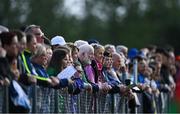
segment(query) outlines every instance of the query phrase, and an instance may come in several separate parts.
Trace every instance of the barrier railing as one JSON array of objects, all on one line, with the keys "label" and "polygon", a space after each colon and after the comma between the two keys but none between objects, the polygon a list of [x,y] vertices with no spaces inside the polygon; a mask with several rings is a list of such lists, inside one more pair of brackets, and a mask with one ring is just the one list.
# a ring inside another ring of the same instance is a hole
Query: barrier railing
[{"label": "barrier railing", "polygon": [[[68,93],[67,89],[63,89],[55,90],[55,89],[36,86],[34,86],[33,89],[33,94],[31,103],[32,107],[32,108],[31,112],[36,113],[46,113],[44,112],[51,113],[102,113],[128,113],[131,111],[128,105],[129,105],[129,100],[125,97],[117,93],[115,94],[107,94],[99,92],[95,94],[90,93],[86,91],[83,91],[77,95],[68,94]],[[152,108],[154,108],[154,113],[163,113],[168,112],[168,105],[170,101],[169,94],[167,93],[161,93],[161,96],[157,97],[153,96],[154,95],[151,96],[152,100]],[[8,102],[9,98],[8,97],[8,87],[0,87],[0,113],[7,112],[9,107]],[[137,107],[137,113],[143,113],[145,108],[143,103],[145,103],[148,101],[143,101],[143,93],[137,93],[137,95],[141,105]]]}]

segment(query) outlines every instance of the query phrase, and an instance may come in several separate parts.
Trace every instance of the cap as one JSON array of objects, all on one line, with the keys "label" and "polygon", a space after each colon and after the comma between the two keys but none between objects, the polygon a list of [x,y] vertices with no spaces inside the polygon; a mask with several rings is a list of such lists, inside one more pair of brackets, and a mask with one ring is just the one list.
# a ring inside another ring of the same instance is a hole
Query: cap
[{"label": "cap", "polygon": [[9,29],[7,27],[0,25],[0,33],[3,32],[9,32]]},{"label": "cap", "polygon": [[139,49],[133,48],[129,50],[128,53],[128,57],[131,59],[135,58],[137,55],[139,51],[137,50]]},{"label": "cap", "polygon": [[61,36],[56,36],[52,38],[51,41],[51,45],[61,45],[62,46],[66,44],[66,43],[63,37]]}]

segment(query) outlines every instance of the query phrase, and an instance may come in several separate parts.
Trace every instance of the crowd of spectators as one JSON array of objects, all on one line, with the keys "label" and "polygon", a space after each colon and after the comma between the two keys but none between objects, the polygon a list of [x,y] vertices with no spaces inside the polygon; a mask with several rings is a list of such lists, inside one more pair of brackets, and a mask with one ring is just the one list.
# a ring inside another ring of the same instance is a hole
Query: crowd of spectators
[{"label": "crowd of spectators", "polygon": [[[59,112],[66,113],[98,113],[113,112],[115,113],[122,112],[123,106],[127,108],[126,112],[134,113],[138,111],[142,113],[163,113],[167,111],[169,101],[174,100],[180,100],[179,97],[180,92],[175,88],[179,88],[180,72],[180,56],[175,56],[173,47],[159,47],[155,45],[146,46],[141,49],[133,48],[129,49],[124,45],[117,45],[109,44],[103,45],[95,39],[87,40],[77,40],[74,42],[67,42],[64,36],[56,35],[52,38],[47,38],[39,26],[35,25],[29,25],[23,30],[15,30],[0,26],[0,87],[7,86],[9,93],[7,97],[9,98],[9,112],[16,113],[22,112],[27,113],[32,112],[33,102],[35,92],[37,97],[35,101],[37,112],[42,113]],[[114,107],[110,107],[113,102]],[[141,107],[141,110],[137,109]]]}]

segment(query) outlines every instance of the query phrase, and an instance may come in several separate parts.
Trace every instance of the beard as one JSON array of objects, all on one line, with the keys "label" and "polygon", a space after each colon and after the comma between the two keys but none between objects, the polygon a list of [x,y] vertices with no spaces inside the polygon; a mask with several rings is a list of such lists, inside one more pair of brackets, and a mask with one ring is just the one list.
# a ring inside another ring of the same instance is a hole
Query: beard
[{"label": "beard", "polygon": [[84,59],[83,62],[85,65],[90,64],[91,64],[91,60],[89,59]]}]

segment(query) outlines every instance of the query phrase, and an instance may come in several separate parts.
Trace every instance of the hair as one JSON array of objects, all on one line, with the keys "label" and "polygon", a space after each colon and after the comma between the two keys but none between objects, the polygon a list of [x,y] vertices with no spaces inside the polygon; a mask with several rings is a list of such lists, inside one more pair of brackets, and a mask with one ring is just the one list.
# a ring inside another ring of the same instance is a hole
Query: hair
[{"label": "hair", "polygon": [[106,52],[108,50],[111,48],[115,51],[116,51],[115,46],[111,44],[106,44],[104,47]]},{"label": "hair", "polygon": [[28,43],[30,43],[31,42],[33,38],[34,38],[36,37],[32,34],[26,34],[27,42]]},{"label": "hair", "polygon": [[79,51],[79,49],[77,48],[78,47],[73,44],[75,43],[67,43],[66,45],[70,48],[73,53],[75,50]]},{"label": "hair", "polygon": [[60,49],[55,49],[53,52],[51,60],[48,67],[54,68],[56,70],[60,72],[62,69],[61,70],[62,66],[62,61],[66,56],[68,53],[66,50]]},{"label": "hair", "polygon": [[107,51],[104,52],[104,57],[112,57],[112,54]]},{"label": "hair", "polygon": [[34,53],[33,58],[40,56],[44,54],[46,54],[46,47],[45,46],[41,44],[37,44],[36,52]]},{"label": "hair", "polygon": [[45,36],[43,36],[44,40],[44,44],[47,44],[45,45],[51,46],[51,43],[49,39]]},{"label": "hair", "polygon": [[64,50],[68,53],[72,52],[71,51],[71,49],[67,46],[60,46],[60,45],[56,47],[55,50],[57,49]]},{"label": "hair", "polygon": [[74,45],[78,47],[78,49],[81,45],[88,44],[88,42],[83,40],[78,40],[74,42]]},{"label": "hair", "polygon": [[100,44],[98,43],[100,42],[95,39],[89,39],[88,42],[88,44],[92,44],[95,43],[96,44]]},{"label": "hair", "polygon": [[123,50],[129,51],[128,50],[128,48],[126,46],[122,45],[117,45],[116,48],[116,52],[119,53],[121,52],[124,53]]},{"label": "hair", "polygon": [[156,50],[157,46],[152,44],[151,44],[147,46],[147,48],[149,51]]},{"label": "hair", "polygon": [[116,52],[112,54],[112,58],[115,59],[115,58],[120,57],[121,59],[121,55],[118,53]]},{"label": "hair", "polygon": [[165,55],[166,57],[170,57],[170,56],[167,50],[163,48],[157,48],[156,51],[156,53],[159,53]]},{"label": "hair", "polygon": [[26,36],[25,33],[19,30],[13,30],[15,31],[11,31],[16,34],[19,42]]},{"label": "hair", "polygon": [[168,52],[174,52],[175,51],[173,47],[174,46],[168,45],[166,45],[165,48]]},{"label": "hair", "polygon": [[40,28],[40,26],[36,25],[32,24],[34,25],[30,25],[26,27],[25,32],[25,33],[29,33],[27,34],[34,32],[32,30],[35,28]]},{"label": "hair", "polygon": [[94,49],[94,51],[98,51],[96,50],[101,49],[106,50],[103,48],[105,47],[99,44],[93,43],[91,45]]},{"label": "hair", "polygon": [[15,33],[11,32],[3,32],[0,34],[1,44],[2,42],[2,47],[4,47],[4,45],[11,45],[12,42],[14,37],[17,36]]},{"label": "hair", "polygon": [[87,44],[83,44],[85,45],[81,45],[79,48],[79,55],[83,54],[84,53],[88,53],[90,51],[94,51],[94,49],[91,45]]}]

